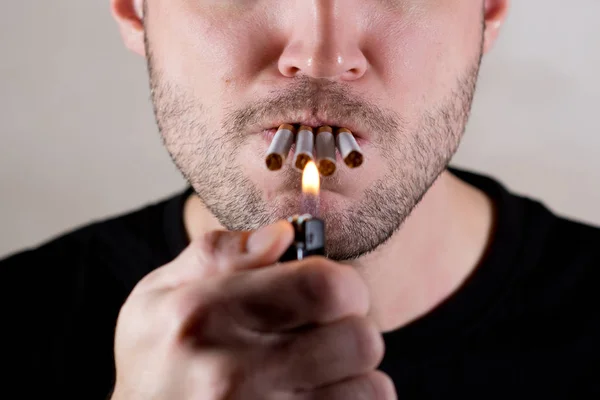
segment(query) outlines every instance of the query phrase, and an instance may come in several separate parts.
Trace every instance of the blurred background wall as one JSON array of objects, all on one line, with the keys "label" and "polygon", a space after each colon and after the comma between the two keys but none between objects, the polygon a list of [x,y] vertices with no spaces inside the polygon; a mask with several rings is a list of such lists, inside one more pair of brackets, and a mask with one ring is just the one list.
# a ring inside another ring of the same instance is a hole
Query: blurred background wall
[{"label": "blurred background wall", "polygon": [[[83,1],[77,0],[44,1],[22,0],[3,3],[0,17],[0,257],[23,248],[36,245],[69,229],[133,209],[163,198],[183,188],[185,184],[161,144],[152,115],[144,60],[125,51],[110,13],[108,0]],[[520,0],[513,2],[511,14],[497,46],[484,62],[472,117],[466,136],[453,165],[497,176],[509,189],[540,199],[553,210],[570,217],[600,225],[600,131],[598,117],[600,110],[600,0]]]}]

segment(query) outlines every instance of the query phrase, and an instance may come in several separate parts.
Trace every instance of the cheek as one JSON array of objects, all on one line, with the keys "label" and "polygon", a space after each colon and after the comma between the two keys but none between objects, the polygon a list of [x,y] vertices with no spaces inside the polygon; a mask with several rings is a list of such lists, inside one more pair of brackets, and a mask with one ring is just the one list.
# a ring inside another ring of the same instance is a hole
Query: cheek
[{"label": "cheek", "polygon": [[426,2],[399,15],[387,17],[380,25],[386,29],[373,36],[375,43],[372,48],[380,50],[380,59],[385,60],[381,65],[381,74],[383,79],[388,82],[389,97],[396,103],[403,113],[418,112],[426,105],[439,101],[451,90],[455,89],[458,81],[477,62],[480,52],[481,34],[481,10],[474,0],[446,1]]},{"label": "cheek", "polygon": [[152,19],[149,33],[152,46],[154,61],[164,79],[178,86],[192,90],[198,99],[204,99],[214,104],[222,103],[256,75],[256,70],[260,67],[261,52],[256,49],[266,49],[265,39],[270,36],[260,29],[263,24],[255,23],[256,19],[245,17],[228,17],[209,12],[187,2],[175,5],[169,1],[157,3],[157,7],[151,11],[158,17]]}]

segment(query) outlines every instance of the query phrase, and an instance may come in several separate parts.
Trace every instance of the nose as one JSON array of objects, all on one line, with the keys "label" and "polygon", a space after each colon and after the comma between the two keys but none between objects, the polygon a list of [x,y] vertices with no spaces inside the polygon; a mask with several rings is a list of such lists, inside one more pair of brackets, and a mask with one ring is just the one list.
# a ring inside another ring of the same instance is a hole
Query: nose
[{"label": "nose", "polygon": [[278,66],[280,73],[286,77],[294,77],[300,75],[305,75],[314,78],[324,78],[347,81],[360,79],[366,72],[368,67],[368,62],[360,47],[361,33],[355,20],[355,8],[350,4],[355,2],[351,0],[314,0],[297,2],[298,6],[295,10],[295,16],[289,35],[289,39],[279,59]]}]

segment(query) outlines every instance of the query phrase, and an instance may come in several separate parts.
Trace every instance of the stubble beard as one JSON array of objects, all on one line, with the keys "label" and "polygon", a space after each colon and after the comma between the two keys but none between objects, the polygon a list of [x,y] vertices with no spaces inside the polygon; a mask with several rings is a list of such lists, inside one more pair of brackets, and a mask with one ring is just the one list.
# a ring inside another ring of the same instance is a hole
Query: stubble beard
[{"label": "stubble beard", "polygon": [[[146,48],[152,101],[156,120],[163,142],[173,161],[206,207],[226,229],[236,231],[256,229],[298,212],[295,205],[285,201],[267,203],[260,188],[245,174],[238,155],[248,137],[240,136],[244,126],[270,113],[277,115],[296,107],[323,110],[340,118],[358,115],[377,129],[373,146],[385,161],[387,168],[385,175],[369,184],[359,198],[343,210],[330,210],[320,216],[325,221],[327,242],[326,253],[329,258],[338,261],[356,259],[374,251],[394,235],[442,172],[446,169],[462,138],[471,108],[483,52],[481,47],[477,58],[458,80],[456,86],[441,103],[424,113],[411,130],[399,115],[353,97],[345,86],[334,82],[324,83],[305,78],[296,79],[290,90],[268,101],[253,104],[229,114],[218,132],[208,132],[203,106],[186,88],[178,87],[167,81],[156,66],[150,43],[146,39]],[[300,185],[298,174],[289,169],[282,172],[284,182],[299,193]]]}]

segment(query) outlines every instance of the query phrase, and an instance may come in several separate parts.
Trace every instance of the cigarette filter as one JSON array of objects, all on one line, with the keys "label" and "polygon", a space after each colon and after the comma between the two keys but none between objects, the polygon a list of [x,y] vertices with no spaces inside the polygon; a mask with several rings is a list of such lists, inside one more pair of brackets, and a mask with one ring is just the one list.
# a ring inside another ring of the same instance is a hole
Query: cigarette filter
[{"label": "cigarette filter", "polygon": [[326,176],[332,175],[336,169],[336,146],[332,128],[328,126],[323,126],[318,129],[315,141],[315,149],[318,169],[321,175]]},{"label": "cigarette filter", "polygon": [[282,124],[278,129],[273,139],[267,152],[266,160],[266,165],[269,170],[274,171],[281,169],[284,163],[294,141],[294,126],[287,124]]},{"label": "cigarette filter", "polygon": [[324,221],[320,219],[316,218],[309,214],[305,214],[300,216],[294,216],[287,219],[293,225],[295,233],[294,241],[279,260],[281,262],[296,260],[301,260],[307,257],[317,255],[323,256],[325,253],[325,240]]},{"label": "cigarette filter", "polygon": [[363,162],[364,158],[362,152],[350,130],[343,128],[339,128],[337,132],[336,139],[336,144],[339,151],[346,165],[351,168],[355,168],[360,166]]},{"label": "cigarette filter", "polygon": [[302,125],[299,129],[296,139],[295,155],[295,159],[294,164],[298,170],[303,171],[305,166],[309,161],[313,160],[314,140],[313,128]]}]

